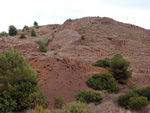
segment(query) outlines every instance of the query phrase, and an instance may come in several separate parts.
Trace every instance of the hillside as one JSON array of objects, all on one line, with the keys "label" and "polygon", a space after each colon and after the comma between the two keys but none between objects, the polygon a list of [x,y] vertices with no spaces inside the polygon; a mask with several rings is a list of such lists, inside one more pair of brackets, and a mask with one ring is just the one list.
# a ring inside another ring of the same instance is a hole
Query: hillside
[{"label": "hillside", "polygon": [[[29,30],[25,31],[27,38],[25,39],[20,39],[19,35],[12,37],[0,37],[0,51],[4,51],[10,47],[13,47],[18,50],[21,50],[25,56],[29,59],[31,66],[37,70],[38,74],[39,85],[41,89],[47,97],[49,101],[53,104],[53,100],[54,96],[62,96],[66,102],[74,101],[74,94],[82,89],[88,88],[85,82],[90,74],[96,72],[105,72],[108,70],[91,66],[92,63],[99,59],[103,59],[105,58],[110,59],[117,53],[122,53],[125,58],[129,60],[131,64],[130,68],[133,69],[133,73],[132,77],[129,81],[128,85],[132,82],[137,84],[140,86],[144,86],[149,85],[150,81],[150,31],[133,25],[118,22],[110,18],[102,17],[84,17],[86,18],[77,19],[73,20],[69,19],[64,22],[64,24],[60,25],[55,24],[51,25],[40,26],[39,28],[35,28],[37,35],[36,37],[32,37]],[[47,44],[48,49],[48,53],[41,53],[37,51],[39,45],[35,43],[35,39],[45,36],[51,37]],[[126,86],[122,86],[123,90],[124,90],[129,86],[124,85]],[[19,34],[24,31],[19,30]]]}]

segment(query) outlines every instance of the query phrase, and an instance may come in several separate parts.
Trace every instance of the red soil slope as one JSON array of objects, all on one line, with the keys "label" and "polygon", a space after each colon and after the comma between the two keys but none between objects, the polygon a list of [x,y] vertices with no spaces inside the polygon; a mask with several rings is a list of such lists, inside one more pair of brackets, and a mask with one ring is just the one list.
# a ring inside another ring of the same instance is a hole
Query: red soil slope
[{"label": "red soil slope", "polygon": [[71,59],[66,59],[46,58],[31,58],[29,61],[33,68],[35,68],[37,71],[37,77],[39,81],[39,85],[42,91],[46,96],[51,104],[50,106],[54,105],[53,104],[53,101],[55,96],[60,96],[64,98],[65,102],[70,102],[74,100],[74,95],[78,92],[83,89],[88,89],[87,84],[86,86],[86,81],[88,77],[91,73],[98,72],[106,72],[108,71],[102,68],[92,67],[94,66],[84,64],[78,61]]}]

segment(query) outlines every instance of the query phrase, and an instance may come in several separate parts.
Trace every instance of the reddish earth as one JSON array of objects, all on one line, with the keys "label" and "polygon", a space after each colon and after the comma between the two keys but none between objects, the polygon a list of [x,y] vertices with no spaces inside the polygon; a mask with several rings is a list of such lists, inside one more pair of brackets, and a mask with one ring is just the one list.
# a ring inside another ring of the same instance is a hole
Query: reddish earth
[{"label": "reddish earth", "polygon": [[51,103],[51,107],[53,105],[54,97],[56,96],[60,96],[64,98],[65,102],[70,102],[74,100],[74,95],[78,92],[83,89],[88,89],[87,84],[86,86],[86,81],[88,77],[91,73],[100,72],[106,72],[108,71],[102,68],[99,68],[91,66],[72,59],[68,59],[46,58],[31,58],[30,61],[31,66],[37,70],[37,77],[39,81],[39,85],[41,89]]}]

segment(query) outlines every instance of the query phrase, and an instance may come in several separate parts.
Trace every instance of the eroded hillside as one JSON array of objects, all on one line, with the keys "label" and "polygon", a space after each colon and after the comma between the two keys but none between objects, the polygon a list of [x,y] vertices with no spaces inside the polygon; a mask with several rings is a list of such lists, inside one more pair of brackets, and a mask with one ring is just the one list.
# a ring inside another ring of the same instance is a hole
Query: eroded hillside
[{"label": "eroded hillside", "polygon": [[[118,53],[122,53],[125,58],[129,60],[131,64],[130,68],[133,69],[133,73],[132,77],[129,81],[129,83],[135,83],[141,86],[149,85],[150,81],[150,31],[133,25],[121,23],[109,18],[93,17],[84,17],[86,18],[77,19],[73,20],[69,19],[65,21],[63,25],[49,25],[41,26],[38,28],[34,28],[37,34],[36,37],[31,36],[30,30],[24,31],[18,30],[20,35],[23,31],[27,37],[26,39],[20,39],[19,35],[12,37],[0,37],[0,51],[4,51],[10,47],[13,47],[18,50],[21,50],[26,57],[30,59],[30,63],[37,71],[38,75],[39,85],[41,89],[46,95],[52,104],[54,96],[62,96],[65,100],[67,102],[74,100],[74,94],[82,89],[88,88],[85,83],[88,77],[91,73],[98,72],[103,72],[108,71],[104,69],[91,66],[92,63],[99,59],[105,59],[103,58],[111,59],[114,54]],[[34,42],[36,39],[45,36],[51,37],[50,38],[47,44],[48,49],[48,53],[42,53],[38,52],[38,44]],[[122,86],[123,89],[127,88],[127,86]]]}]

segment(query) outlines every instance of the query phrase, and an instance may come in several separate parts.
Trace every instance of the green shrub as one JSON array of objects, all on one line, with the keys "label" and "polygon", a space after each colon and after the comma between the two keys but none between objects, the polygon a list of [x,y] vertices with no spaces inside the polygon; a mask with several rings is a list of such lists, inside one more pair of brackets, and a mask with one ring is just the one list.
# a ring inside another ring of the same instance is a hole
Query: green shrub
[{"label": "green shrub", "polygon": [[108,70],[114,73],[113,74],[113,75],[116,80],[121,83],[127,83],[128,79],[130,78],[132,74],[132,70],[128,70],[128,68],[130,64],[131,63],[127,60],[123,58],[121,54],[116,54],[112,59],[110,65],[110,67],[108,67]]},{"label": "green shrub", "polygon": [[54,55],[58,55],[58,52],[54,52]]},{"label": "green shrub", "polygon": [[85,37],[83,36],[80,37],[82,38],[80,39],[85,40]]},{"label": "green shrub", "polygon": [[138,87],[138,85],[134,83],[130,83],[129,85],[130,89],[134,89]]},{"label": "green shrub", "polygon": [[93,43],[87,43],[86,46],[95,46],[95,44]]},{"label": "green shrub", "polygon": [[65,105],[65,106],[62,111],[62,113],[92,113],[87,107],[87,105],[85,103],[77,102],[76,101],[71,103]]},{"label": "green shrub", "polygon": [[17,35],[17,28],[15,26],[11,25],[9,27],[9,34],[10,36],[14,36]]},{"label": "green shrub", "polygon": [[92,88],[96,90],[102,90],[100,91],[105,90],[106,90],[110,93],[115,92],[113,93],[117,93],[119,90],[118,84],[116,80],[114,78],[110,73],[97,73],[95,74],[87,80],[87,85]]},{"label": "green shrub", "polygon": [[59,24],[55,24],[52,28],[53,29],[57,29],[59,26]]},{"label": "green shrub", "polygon": [[13,99],[8,91],[0,91],[0,111],[3,113],[10,113],[17,107],[17,103],[16,100]]},{"label": "green shrub", "polygon": [[35,42],[40,45],[41,44],[46,44],[50,38],[51,37],[43,37],[36,39]]},{"label": "green shrub", "polygon": [[34,29],[32,29],[31,34],[31,36],[36,36],[36,33]]},{"label": "green shrub", "polygon": [[110,61],[109,60],[103,59],[104,60],[99,60],[92,64],[93,66],[106,68],[110,67]]},{"label": "green shrub", "polygon": [[129,104],[130,98],[134,97],[138,97],[140,96],[132,91],[128,91],[130,92],[123,94],[118,97],[118,104],[121,106],[126,108],[127,109]]},{"label": "green shrub", "polygon": [[90,27],[88,26],[82,26],[77,29],[81,30],[88,29]]},{"label": "green shrub", "polygon": [[44,44],[40,44],[39,49],[40,52],[47,52],[47,46]]},{"label": "green shrub", "polygon": [[4,36],[8,36],[8,33],[4,31],[2,32],[0,32],[0,37]]},{"label": "green shrub", "polygon": [[23,31],[29,30],[29,27],[25,25],[23,28]]},{"label": "green shrub", "polygon": [[147,98],[150,102],[150,86],[146,86],[148,87],[138,88],[134,89],[133,92],[141,96],[147,97]]},{"label": "green shrub", "polygon": [[43,93],[36,91],[37,92],[30,93],[28,97],[24,99],[24,103],[23,101],[25,107],[26,106],[28,108],[35,108],[38,104],[38,106],[42,106],[43,108],[47,108],[48,106],[48,102],[43,94]]},{"label": "green shrub", "polygon": [[[131,107],[134,106],[131,104],[136,103],[138,104],[138,102],[140,106],[143,107],[144,107],[145,104],[142,104],[147,102],[146,101],[147,100],[143,99],[144,96],[149,102],[150,98],[150,86],[146,87],[140,88],[138,88],[128,92],[119,96],[118,99],[118,104],[121,106],[126,108],[127,109],[135,109]],[[142,100],[140,105],[140,102],[141,98],[137,98],[138,97],[142,97],[143,100],[144,100],[144,102]],[[135,105],[135,107],[137,110],[138,108],[137,109],[136,106],[138,106],[139,105]],[[135,101],[133,101],[134,97],[135,99]],[[130,102],[131,105],[129,105]],[[131,99],[132,97],[133,99]],[[132,100],[132,102],[130,101]]]},{"label": "green shrub", "polygon": [[0,79],[0,83],[4,85],[2,86],[0,86],[0,111],[4,111],[4,113],[10,111],[8,112],[15,111],[19,111],[33,107],[38,104],[40,103],[43,107],[47,107],[48,104],[47,103],[46,99],[40,91],[39,87],[37,85],[36,75],[36,71],[29,65],[27,59],[19,52],[12,49],[10,49],[6,51],[5,53],[6,54],[0,53],[0,74],[4,76],[1,76]]},{"label": "green shrub", "polygon": [[61,109],[65,104],[64,99],[61,97],[55,97],[54,100],[54,108],[59,109]]},{"label": "green shrub", "polygon": [[41,106],[37,105],[34,110],[33,113],[49,113],[51,112],[47,109],[45,109]]},{"label": "green shrub", "polygon": [[5,76],[4,77],[0,77],[0,83],[2,83],[6,85],[8,85],[8,83],[12,85],[15,84],[20,81],[26,80],[30,80],[35,81],[37,82],[36,77],[36,71],[28,64],[28,60],[23,56],[21,52],[17,51],[13,51],[15,50],[11,48],[9,49],[4,53],[6,54],[0,53],[0,73]]},{"label": "green shrub", "polygon": [[21,39],[26,38],[25,34],[23,33],[21,33],[20,38],[23,38]]},{"label": "green shrub", "polygon": [[148,101],[146,97],[141,96],[139,97],[131,97],[129,101],[128,108],[128,109],[133,110],[140,110],[142,108],[147,106],[148,105]]},{"label": "green shrub", "polygon": [[[18,111],[33,107],[36,107],[32,105],[35,104],[39,104],[37,100],[36,102],[36,100],[35,98],[32,97],[32,99],[35,99],[35,100],[32,101],[28,101],[31,100],[30,97],[31,99],[30,95],[34,93],[38,93],[40,97],[40,94],[41,95],[41,97],[42,97],[42,95],[39,91],[39,88],[35,85],[37,85],[37,82],[33,81],[35,82],[31,81],[20,81],[20,84],[18,81],[18,83],[14,85],[10,85],[10,83],[5,90],[1,91],[6,93],[4,94],[3,92],[1,96],[3,99],[7,99],[5,97],[6,95],[10,97],[9,98],[15,101],[17,105],[17,106],[14,107],[13,111]],[[43,97],[43,98],[41,98],[40,102],[41,103],[43,103],[40,105],[44,106],[45,105],[44,102],[47,103],[47,100],[46,102],[45,97]],[[3,101],[2,102],[0,98],[0,104],[4,102]],[[5,104],[2,105],[5,106]],[[8,108],[9,110],[9,105]],[[7,110],[6,107],[5,109]],[[0,109],[1,111],[1,107]]]},{"label": "green shrub", "polygon": [[103,98],[101,92],[99,91],[90,90],[86,91],[87,90],[83,90],[79,92],[75,95],[76,100],[82,102],[91,103],[95,103],[95,105],[97,105],[101,103]]}]

